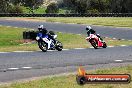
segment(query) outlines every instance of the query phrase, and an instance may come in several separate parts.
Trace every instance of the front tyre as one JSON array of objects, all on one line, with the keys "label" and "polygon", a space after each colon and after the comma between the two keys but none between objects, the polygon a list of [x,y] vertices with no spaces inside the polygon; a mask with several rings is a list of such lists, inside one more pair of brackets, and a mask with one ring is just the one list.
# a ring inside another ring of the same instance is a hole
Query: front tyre
[{"label": "front tyre", "polygon": [[61,42],[57,41],[56,42],[56,50],[61,51],[62,51],[63,47],[63,44]]},{"label": "front tyre", "polygon": [[41,41],[39,41],[38,44],[39,48],[44,52],[47,52],[48,48],[47,44],[45,42]]},{"label": "front tyre", "polygon": [[96,40],[92,39],[93,40],[90,40],[91,45],[96,49],[98,49],[98,44],[97,46]]},{"label": "front tyre", "polygon": [[107,46],[107,45],[104,41],[103,43],[103,48],[106,48]]}]

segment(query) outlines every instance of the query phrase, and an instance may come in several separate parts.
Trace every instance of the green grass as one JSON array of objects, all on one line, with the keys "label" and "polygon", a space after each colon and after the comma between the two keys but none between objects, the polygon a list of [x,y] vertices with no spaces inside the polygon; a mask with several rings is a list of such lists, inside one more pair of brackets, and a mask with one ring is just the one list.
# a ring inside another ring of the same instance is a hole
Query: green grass
[{"label": "green grass", "polygon": [[90,46],[85,39],[85,36],[84,35],[70,34],[60,33],[56,33],[58,34],[58,38],[63,44],[65,49],[66,48],[71,48],[69,49],[74,48],[84,48],[85,46],[85,48],[89,46]]},{"label": "green grass", "polygon": [[[20,28],[16,28],[10,27],[0,26],[0,51],[19,51],[17,50],[21,51],[24,50],[28,51],[32,51],[32,50],[34,51],[39,50],[39,49],[36,42],[33,44],[24,44],[22,43],[26,42],[23,40],[22,36],[23,31],[25,31],[25,29]],[[88,43],[85,39],[86,36],[84,35],[80,35],[67,33],[63,33],[57,32],[58,38],[58,40],[62,42],[65,49],[66,48],[70,49],[77,48],[86,48],[91,47],[90,43]],[[105,38],[105,40],[109,46],[113,46],[126,45],[132,45],[132,42],[131,41],[123,40],[113,40],[109,38]]]},{"label": "green grass", "polygon": [[[34,13],[37,14],[43,14],[47,12],[45,12],[46,8],[47,7],[39,7],[39,8],[34,10]],[[23,10],[24,13],[31,13],[29,9],[25,7],[21,6]]]},{"label": "green grass", "polygon": [[64,17],[66,18],[62,17],[47,17],[49,18],[45,17],[47,18],[41,18],[39,17],[33,18],[31,16],[30,20],[31,18],[34,19],[39,19],[40,21],[43,20],[49,22],[56,22],[71,23],[83,24],[96,25],[110,26],[121,27],[128,27],[132,28],[132,17]]},{"label": "green grass", "polygon": [[[8,51],[23,50],[39,50],[38,45],[37,47],[37,43],[33,44],[19,45],[22,44],[24,43],[24,41],[22,37],[23,34],[22,33],[26,30],[21,28],[17,28],[9,27],[9,28],[4,26],[0,26],[0,36],[1,34],[0,39],[0,51]],[[84,38],[86,37],[82,36],[81,36],[74,34],[63,33],[57,32],[58,37],[58,41],[59,39],[63,44],[65,49],[66,48],[70,48],[85,47],[83,46],[87,47],[87,43]],[[78,40],[79,38],[79,42]]]},{"label": "green grass", "polygon": [[[39,7],[39,8],[34,10],[34,13],[37,14],[45,14],[46,13],[45,10],[46,12],[46,7],[41,7],[43,6]],[[21,6],[23,10],[24,13],[31,13],[29,9],[29,8],[22,6]],[[67,9],[59,9],[59,13],[65,13]]]},{"label": "green grass", "polygon": [[22,43],[22,33],[24,30],[25,29],[17,28],[12,28],[11,26],[11,28],[0,26],[0,47],[7,46],[14,46],[19,44]]},{"label": "green grass", "polygon": [[132,41],[126,40],[120,40],[116,39],[114,40],[110,38],[106,38],[104,39],[109,46],[113,46],[126,45],[131,46],[132,45]]},{"label": "green grass", "polygon": [[[74,74],[66,76],[58,76],[43,78],[32,81],[24,82],[18,82],[7,85],[4,85],[0,86],[0,88],[132,88],[132,82],[129,84],[87,84],[83,86],[78,85],[76,82],[76,77],[75,75],[77,74],[72,75]],[[89,74],[127,74],[125,73],[132,75],[132,66],[126,66],[124,67],[117,67],[106,69],[101,69],[93,71],[88,71]]]}]

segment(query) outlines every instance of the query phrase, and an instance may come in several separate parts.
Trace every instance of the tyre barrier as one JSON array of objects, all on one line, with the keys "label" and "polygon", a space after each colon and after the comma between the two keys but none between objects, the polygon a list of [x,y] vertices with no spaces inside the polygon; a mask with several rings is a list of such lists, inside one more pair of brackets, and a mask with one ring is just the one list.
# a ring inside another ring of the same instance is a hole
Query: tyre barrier
[{"label": "tyre barrier", "polygon": [[58,14],[60,13],[56,14],[51,14],[53,13],[49,14],[28,14],[14,13],[0,13],[0,17],[132,17],[132,13],[89,13],[77,14],[73,13],[69,14]]},{"label": "tyre barrier", "polygon": [[23,39],[27,39],[36,40],[37,32],[35,31],[24,31],[23,34]]}]

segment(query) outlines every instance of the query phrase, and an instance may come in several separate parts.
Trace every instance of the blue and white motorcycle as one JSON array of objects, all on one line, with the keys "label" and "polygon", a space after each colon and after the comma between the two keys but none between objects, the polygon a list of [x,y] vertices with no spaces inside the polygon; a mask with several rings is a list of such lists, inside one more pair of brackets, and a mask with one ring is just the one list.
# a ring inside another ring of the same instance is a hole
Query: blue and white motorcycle
[{"label": "blue and white motorcycle", "polygon": [[62,43],[57,40],[57,35],[53,35],[54,39],[56,40],[56,44],[53,43],[55,42],[51,39],[50,39],[48,34],[45,34],[45,35],[41,33],[38,33],[36,39],[38,43],[39,48],[44,52],[46,52],[48,50],[55,50],[62,51],[63,47]]}]

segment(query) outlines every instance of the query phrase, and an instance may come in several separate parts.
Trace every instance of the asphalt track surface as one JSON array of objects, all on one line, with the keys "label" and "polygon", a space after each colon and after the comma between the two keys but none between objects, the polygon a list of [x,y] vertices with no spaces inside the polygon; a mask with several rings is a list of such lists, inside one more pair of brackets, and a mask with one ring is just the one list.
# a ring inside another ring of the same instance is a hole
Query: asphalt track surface
[{"label": "asphalt track surface", "polygon": [[[13,52],[5,53],[7,52],[2,53],[1,51],[0,56],[0,82],[5,82],[22,79],[27,78],[37,77],[39,76],[50,75],[68,72],[73,72],[77,70],[78,66],[82,65],[87,67],[87,69],[93,69],[97,68],[108,67],[105,65],[109,65],[112,64],[112,66],[119,65],[124,63],[128,63],[131,64],[132,62],[132,46],[126,46],[124,47],[117,47],[102,49],[98,49],[96,50],[91,48],[85,49],[79,49],[65,50],[60,52],[56,51],[49,51],[45,53],[41,52],[42,51],[26,52]],[[19,27],[29,28],[33,28],[35,29],[38,25],[39,24],[44,24],[46,28],[51,29],[55,29],[53,30],[58,31],[72,33],[82,34],[85,28],[85,25],[68,24],[54,23],[38,22],[15,21],[5,20],[0,20],[0,25],[12,26]],[[98,33],[99,31],[101,35],[110,37],[114,37],[124,39],[132,39],[132,30],[128,28],[113,28],[109,27],[93,26]],[[118,30],[114,32],[113,33],[114,30]]]},{"label": "asphalt track surface", "polygon": [[[42,24],[49,30],[53,30],[57,31],[70,33],[81,34],[86,34],[85,27],[86,29],[86,25],[74,24],[57,23],[47,22],[41,22],[37,21],[37,22],[32,21],[34,22],[28,21],[18,21],[8,20],[0,19],[0,25],[12,26],[17,27],[28,28],[37,29],[38,25]],[[132,28],[118,28],[110,27],[96,26],[92,26],[94,30],[98,31],[96,32],[103,36],[107,37],[111,37],[121,39],[132,39]]]}]

